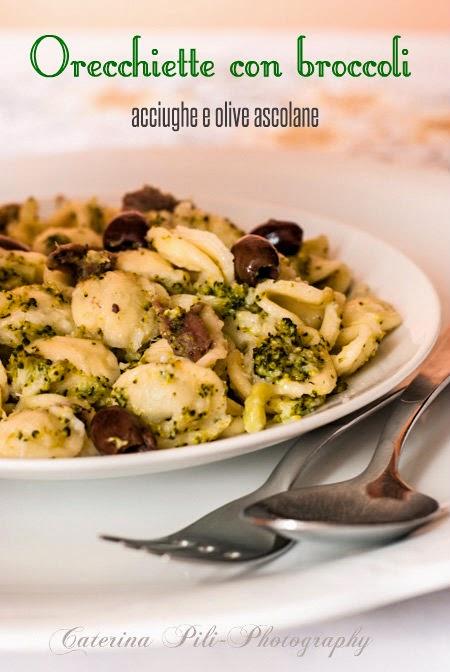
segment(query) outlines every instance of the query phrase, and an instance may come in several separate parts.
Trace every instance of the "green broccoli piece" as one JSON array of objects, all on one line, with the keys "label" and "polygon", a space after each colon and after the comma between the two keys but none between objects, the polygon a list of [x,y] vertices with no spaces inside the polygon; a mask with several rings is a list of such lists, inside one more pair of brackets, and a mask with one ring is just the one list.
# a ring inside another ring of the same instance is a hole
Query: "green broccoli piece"
[{"label": "green broccoli piece", "polygon": [[324,395],[320,395],[314,393],[310,395],[305,395],[301,397],[298,401],[296,401],[293,407],[293,415],[297,415],[302,416],[307,415],[311,413],[319,407],[325,403],[327,397]]},{"label": "green broccoli piece", "polygon": [[276,334],[270,334],[253,351],[253,365],[255,374],[271,383],[284,379],[293,380],[299,382],[305,382],[320,371],[325,362],[323,355],[323,345],[312,346],[305,343],[304,337],[298,330],[293,321],[288,318],[283,318],[277,325]]},{"label": "green broccoli piece", "polygon": [[197,289],[198,294],[208,296],[213,296],[218,300],[214,302],[213,306],[217,313],[223,318],[235,315],[237,310],[244,307],[251,309],[246,304],[249,287],[245,284],[232,283],[231,286],[217,281],[211,284],[209,282],[199,286]]},{"label": "green broccoli piece", "polygon": [[110,386],[108,378],[86,374],[75,367],[67,360],[52,362],[38,355],[28,353],[24,349],[19,347],[11,355],[6,368],[9,382],[12,386],[13,395],[30,394],[39,394],[47,392],[52,392],[72,398],[81,399],[93,405],[101,405],[110,394]]}]

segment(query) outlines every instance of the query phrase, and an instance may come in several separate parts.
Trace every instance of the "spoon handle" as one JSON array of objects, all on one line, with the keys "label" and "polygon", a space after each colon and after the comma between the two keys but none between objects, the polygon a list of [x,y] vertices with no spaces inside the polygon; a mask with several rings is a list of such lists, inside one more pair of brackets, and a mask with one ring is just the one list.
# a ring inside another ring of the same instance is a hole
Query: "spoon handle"
[{"label": "spoon handle", "polygon": [[379,478],[387,472],[398,478],[397,473],[397,465],[402,447],[415,423],[426,409],[438,395],[450,383],[450,327],[447,327],[432,352],[420,367],[417,375],[392,406],[392,410],[383,429],[373,456],[368,466],[356,479],[365,482]]},{"label": "spoon handle", "polygon": [[397,389],[388,393],[365,407],[348,415],[341,419],[315,431],[314,435],[315,439],[313,447],[306,451],[302,436],[293,442],[261,488],[261,491],[277,492],[295,487],[296,481],[300,474],[318,452],[327,444],[355,425],[364,420],[391,402],[400,395],[402,389]]}]

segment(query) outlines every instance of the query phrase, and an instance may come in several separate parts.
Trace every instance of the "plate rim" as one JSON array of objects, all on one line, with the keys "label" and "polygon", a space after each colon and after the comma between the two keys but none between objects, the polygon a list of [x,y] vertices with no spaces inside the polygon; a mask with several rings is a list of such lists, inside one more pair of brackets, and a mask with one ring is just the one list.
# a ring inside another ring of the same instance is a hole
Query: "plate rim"
[{"label": "plate rim", "polygon": [[[36,652],[49,651],[49,637],[67,623],[69,627],[81,623],[87,632],[119,633],[124,629],[135,636],[153,635],[153,628],[162,634],[167,627],[190,622],[182,619],[195,614],[195,623],[201,626],[215,624],[218,628],[254,624],[273,624],[277,630],[293,627],[299,628],[367,611],[395,602],[446,588],[450,583],[450,562],[443,565],[442,558],[428,557],[424,563],[428,570],[426,580],[417,581],[417,570],[398,574],[398,565],[402,563],[410,545],[421,545],[421,536],[414,534],[402,541],[368,550],[371,559],[363,569],[358,565],[359,579],[358,600],[353,591],[348,589],[348,577],[342,582],[342,576],[334,574],[329,583],[329,591],[332,595],[332,606],[327,599],[317,602],[310,593],[306,602],[307,617],[305,617],[305,602],[298,599],[296,590],[302,591],[305,577],[314,585],[317,580],[314,576],[322,567],[286,573],[293,585],[287,591],[282,580],[287,578],[282,571],[272,575],[249,576],[246,580],[192,586],[182,594],[190,604],[189,613],[181,616],[169,614],[175,604],[171,600],[162,616],[154,616],[143,593],[118,592],[114,595],[116,609],[99,601],[89,602],[89,593],[83,591],[58,594],[60,601],[55,603],[51,613],[39,611],[39,620],[36,616],[29,619],[24,630],[20,611],[11,618],[0,615],[0,652]],[[276,608],[271,600],[264,600],[259,587],[263,587],[267,581],[274,582],[279,589],[280,605]],[[435,540],[443,532],[449,539],[450,517],[436,521],[427,535]],[[340,568],[359,562],[361,553],[332,560]],[[372,583],[377,572],[390,590],[379,591],[372,589]],[[257,607],[253,602],[250,608],[242,608],[241,598],[254,598],[257,594]],[[35,603],[48,598],[49,592],[34,592]],[[64,615],[53,613],[64,603]],[[162,649],[164,644],[155,642],[153,648]],[[216,601],[221,604],[220,612],[215,607]],[[74,601],[67,607],[67,596]],[[386,562],[386,553],[394,555]],[[171,594],[172,598],[179,602],[176,595]],[[395,555],[400,552],[400,561]]]}]

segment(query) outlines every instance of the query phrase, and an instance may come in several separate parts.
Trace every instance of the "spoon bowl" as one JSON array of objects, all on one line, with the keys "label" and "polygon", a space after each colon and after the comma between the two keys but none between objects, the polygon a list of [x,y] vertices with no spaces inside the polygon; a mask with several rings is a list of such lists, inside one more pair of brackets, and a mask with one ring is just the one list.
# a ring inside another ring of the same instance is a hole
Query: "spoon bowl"
[{"label": "spoon bowl", "polygon": [[275,495],[252,505],[245,510],[245,517],[255,525],[268,528],[277,533],[297,541],[301,539],[311,538],[335,542],[339,541],[368,543],[393,540],[407,534],[412,530],[446,514],[446,509],[440,506],[436,500],[424,494],[405,488],[398,498],[383,497],[369,498],[361,486],[353,485],[350,480],[337,484],[308,487]]}]

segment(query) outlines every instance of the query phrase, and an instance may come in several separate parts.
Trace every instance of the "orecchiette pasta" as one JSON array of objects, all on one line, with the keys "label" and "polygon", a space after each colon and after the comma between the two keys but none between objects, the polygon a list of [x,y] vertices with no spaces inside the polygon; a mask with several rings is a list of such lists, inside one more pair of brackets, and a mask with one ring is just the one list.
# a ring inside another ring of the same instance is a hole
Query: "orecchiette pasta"
[{"label": "orecchiette pasta", "polygon": [[[6,418],[0,421],[0,457],[36,458],[75,457],[81,452],[85,439],[85,428],[83,422],[76,417],[73,410],[63,397],[56,399],[56,395],[41,395],[35,400],[41,400],[42,404],[35,403],[30,407],[23,407],[14,411]],[[47,405],[45,396],[52,396],[51,403]]]},{"label": "orecchiette pasta", "polygon": [[101,236],[96,232],[87,226],[69,228],[63,227],[50,227],[45,229],[33,242],[33,249],[37,252],[44,254],[48,254],[54,250],[58,245],[62,245],[70,243],[82,244],[87,245],[93,248],[100,248],[102,244]]},{"label": "orecchiette pasta", "polygon": [[301,277],[308,282],[312,284],[323,284],[337,291],[346,293],[349,288],[352,280],[350,269],[344,264],[338,260],[329,258],[329,247],[327,238],[323,235],[316,238],[305,241],[301,248],[300,252],[294,260],[294,264]]},{"label": "orecchiette pasta", "polygon": [[184,239],[191,242],[196,247],[209,256],[221,270],[224,279],[226,283],[230,284],[234,282],[234,262],[232,253],[216,235],[207,231],[202,231],[178,225],[175,229],[175,233]]},{"label": "orecchiette pasta", "polygon": [[3,407],[4,402],[8,399],[9,393],[9,387],[7,375],[4,365],[0,361],[0,414]]},{"label": "orecchiette pasta", "polygon": [[224,276],[220,267],[200,246],[187,239],[177,232],[170,231],[161,227],[150,228],[148,236],[149,240],[162,257],[166,259],[174,265],[197,273],[200,281],[211,282],[224,282]]},{"label": "orecchiette pasta", "polygon": [[[329,288],[319,289],[305,282],[280,280],[276,282],[270,281],[259,284],[257,294],[256,303],[270,315],[276,314],[279,319],[288,316],[292,319],[299,318],[300,324],[317,329],[322,324],[325,308],[334,298],[334,292]],[[283,313],[280,309],[287,311]]]},{"label": "orecchiette pasta", "polygon": [[99,341],[63,336],[56,336],[46,339],[39,339],[35,341],[22,352],[18,352],[11,356],[8,365],[8,372],[11,382],[11,389],[16,396],[26,396],[49,392],[59,393],[75,399],[92,402],[99,402],[108,395],[109,388],[118,377],[120,373],[118,362],[114,354]]},{"label": "orecchiette pasta", "polygon": [[25,344],[45,335],[68,334],[73,331],[74,325],[71,314],[70,297],[62,292],[50,286],[38,285],[25,285],[9,291],[0,291],[0,343],[4,344],[13,348]]},{"label": "orecchiette pasta", "polygon": [[375,355],[382,339],[402,321],[396,310],[353,279],[348,265],[330,255],[326,236],[303,240],[301,228],[291,222],[271,220],[235,245],[243,234],[231,221],[148,186],[124,196],[123,211],[90,200],[82,203],[59,198],[52,213],[43,218],[35,198],[0,208],[0,457],[48,458],[77,457],[179,447],[261,430],[271,424],[298,420],[320,406],[354,373]]},{"label": "orecchiette pasta", "polygon": [[326,305],[324,310],[323,317],[319,332],[329,348],[333,348],[339,335],[341,324],[342,306],[336,299]]},{"label": "orecchiette pasta", "polygon": [[154,305],[167,302],[168,295],[162,286],[148,280],[144,277],[121,271],[110,271],[102,277],[93,277],[78,283],[72,295],[72,313],[75,324],[91,337],[103,339],[107,346],[135,351],[158,334],[158,327]]},{"label": "orecchiette pasta", "polygon": [[47,339],[40,339],[34,342],[29,349],[52,362],[67,360],[77,369],[85,374],[97,377],[105,377],[111,382],[115,381],[119,375],[120,371],[116,357],[112,352],[99,341],[77,338],[66,336],[55,336]]},{"label": "orecchiette pasta", "polygon": [[202,231],[208,231],[212,233],[216,236],[229,248],[241,237],[242,233],[229,219],[212,213],[206,212],[198,208],[189,201],[182,201],[174,208],[173,212],[149,211],[147,215],[150,224],[164,225],[170,228],[174,228],[179,225]]},{"label": "orecchiette pasta", "polygon": [[184,359],[173,356],[167,361],[154,362],[141,365],[124,372],[115,383],[113,387],[113,397],[121,405],[130,410],[147,423],[158,438],[160,447],[167,447],[199,443],[216,438],[229,424],[231,419],[226,412],[226,399],[224,382],[211,370]]},{"label": "orecchiette pasta", "polygon": [[0,285],[2,290],[10,289],[30,284],[38,283],[42,282],[46,261],[46,257],[38,252],[11,250],[7,250],[0,248]]},{"label": "orecchiette pasta", "polygon": [[243,422],[245,431],[252,433],[264,429],[266,422],[266,407],[267,403],[274,395],[274,389],[272,385],[262,382],[258,382],[253,385],[249,395],[245,401],[245,408],[243,416]]},{"label": "orecchiette pasta", "polygon": [[241,352],[234,347],[229,354],[227,358],[227,372],[231,388],[244,401],[250,394],[252,390],[252,383],[249,375],[245,369],[244,364],[244,358]]},{"label": "orecchiette pasta", "polygon": [[145,248],[125,250],[119,253],[117,257],[117,268],[123,271],[135,273],[143,276],[151,280],[159,283],[171,290],[188,285],[190,280],[189,275],[186,271],[176,268],[170,263],[156,252]]}]

